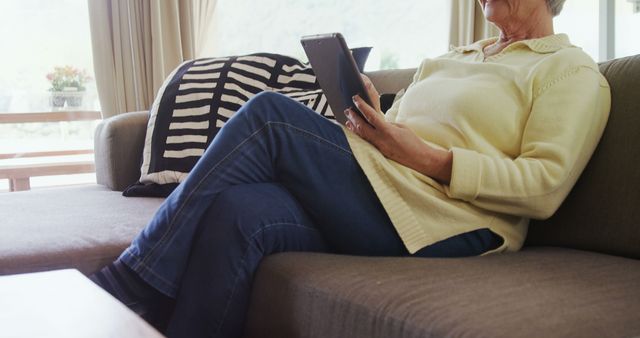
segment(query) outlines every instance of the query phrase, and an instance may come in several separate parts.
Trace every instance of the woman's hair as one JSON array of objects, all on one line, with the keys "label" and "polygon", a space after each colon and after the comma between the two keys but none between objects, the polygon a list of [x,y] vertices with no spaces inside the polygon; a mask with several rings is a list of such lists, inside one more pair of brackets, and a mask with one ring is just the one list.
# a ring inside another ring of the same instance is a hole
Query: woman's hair
[{"label": "woman's hair", "polygon": [[561,11],[566,0],[546,0],[547,4],[548,5],[552,15],[555,16],[559,15]]}]

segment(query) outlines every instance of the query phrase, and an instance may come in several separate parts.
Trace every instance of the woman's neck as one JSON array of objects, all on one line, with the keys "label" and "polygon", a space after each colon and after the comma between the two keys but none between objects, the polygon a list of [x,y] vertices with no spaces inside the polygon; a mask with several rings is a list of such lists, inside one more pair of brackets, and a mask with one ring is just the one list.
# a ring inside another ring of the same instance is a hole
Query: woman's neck
[{"label": "woman's neck", "polygon": [[511,44],[519,41],[540,38],[554,34],[553,19],[546,13],[533,12],[527,20],[516,20],[503,23],[493,22],[499,28],[500,32],[499,38],[492,44],[485,47],[485,55],[490,56],[498,53]]},{"label": "woman's neck", "polygon": [[510,44],[518,41],[525,40],[540,38],[554,34],[553,23],[550,21],[546,23],[540,22],[540,25],[531,27],[500,27],[500,34],[498,39],[495,43],[506,44]]}]

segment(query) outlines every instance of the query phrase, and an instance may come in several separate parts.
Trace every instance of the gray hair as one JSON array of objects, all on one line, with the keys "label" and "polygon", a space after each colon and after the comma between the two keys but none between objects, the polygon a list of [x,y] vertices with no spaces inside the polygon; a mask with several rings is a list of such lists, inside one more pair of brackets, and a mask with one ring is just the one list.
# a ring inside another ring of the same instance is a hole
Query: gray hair
[{"label": "gray hair", "polygon": [[560,14],[561,11],[566,0],[546,0],[546,1],[551,13],[554,17]]}]

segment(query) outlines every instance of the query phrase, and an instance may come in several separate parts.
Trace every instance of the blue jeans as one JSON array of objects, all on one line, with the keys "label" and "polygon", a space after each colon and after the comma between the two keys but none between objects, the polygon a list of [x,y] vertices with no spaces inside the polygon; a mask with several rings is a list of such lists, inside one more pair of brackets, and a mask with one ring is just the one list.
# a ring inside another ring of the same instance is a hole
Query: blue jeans
[{"label": "blue jeans", "polygon": [[[241,334],[253,274],[263,256],[282,251],[324,251],[347,254],[377,256],[404,256],[408,253],[367,179],[354,157],[342,129],[304,106],[280,94],[262,93],[247,102],[221,130],[184,182],[166,199],[153,218],[119,258],[153,287],[177,301],[175,314],[169,325],[168,335],[233,337]],[[478,230],[439,242],[418,252],[418,256],[460,256],[477,255],[497,247],[500,239],[488,230]]]}]

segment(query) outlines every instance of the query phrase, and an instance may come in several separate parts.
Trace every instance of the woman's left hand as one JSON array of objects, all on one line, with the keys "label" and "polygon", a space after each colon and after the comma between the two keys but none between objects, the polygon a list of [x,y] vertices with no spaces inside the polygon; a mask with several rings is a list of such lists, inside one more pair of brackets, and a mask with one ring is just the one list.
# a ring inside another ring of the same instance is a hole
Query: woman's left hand
[{"label": "woman's left hand", "polygon": [[[345,111],[348,120],[346,124],[347,128],[372,144],[386,157],[435,179],[443,183],[448,184],[451,178],[452,156],[450,152],[433,148],[425,143],[410,129],[406,126],[401,124],[388,122],[384,119],[383,114],[368,104],[359,96],[354,96],[353,101],[358,110],[363,114],[366,121],[350,108]],[[372,86],[369,81],[364,80],[370,95],[378,95],[371,90]]]}]

